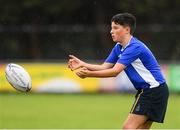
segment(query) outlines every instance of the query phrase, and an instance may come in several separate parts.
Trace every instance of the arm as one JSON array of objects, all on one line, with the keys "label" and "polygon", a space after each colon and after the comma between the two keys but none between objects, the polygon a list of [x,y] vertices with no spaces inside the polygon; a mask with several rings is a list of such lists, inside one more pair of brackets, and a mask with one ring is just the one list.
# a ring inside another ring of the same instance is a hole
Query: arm
[{"label": "arm", "polygon": [[100,65],[94,64],[92,64],[86,63],[82,66],[92,71],[96,71],[101,70],[112,68],[114,65],[115,64],[108,63],[104,63]]},{"label": "arm", "polygon": [[104,63],[100,65],[94,64],[90,64],[83,61],[72,55],[69,55],[70,59],[69,58],[68,66],[72,71],[80,68],[83,67],[87,68],[89,70],[93,71],[102,70],[106,69],[111,68],[115,65],[114,64],[108,63]]},{"label": "arm", "polygon": [[103,70],[95,71],[91,71],[86,68],[83,68],[79,71],[75,73],[81,78],[92,77],[104,78],[102,77],[114,77],[118,75],[120,73],[125,69],[125,66],[122,64],[118,63],[117,62],[113,68],[111,68]]}]

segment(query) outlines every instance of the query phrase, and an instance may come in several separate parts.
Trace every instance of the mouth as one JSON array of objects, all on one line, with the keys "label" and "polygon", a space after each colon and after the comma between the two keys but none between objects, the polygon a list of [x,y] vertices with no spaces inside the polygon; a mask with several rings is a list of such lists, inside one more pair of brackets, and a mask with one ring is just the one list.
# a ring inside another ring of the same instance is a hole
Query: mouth
[{"label": "mouth", "polygon": [[116,36],[111,35],[113,36],[111,36],[114,41],[115,37]]},{"label": "mouth", "polygon": [[117,40],[115,36],[113,35],[111,35],[113,41],[116,42]]}]

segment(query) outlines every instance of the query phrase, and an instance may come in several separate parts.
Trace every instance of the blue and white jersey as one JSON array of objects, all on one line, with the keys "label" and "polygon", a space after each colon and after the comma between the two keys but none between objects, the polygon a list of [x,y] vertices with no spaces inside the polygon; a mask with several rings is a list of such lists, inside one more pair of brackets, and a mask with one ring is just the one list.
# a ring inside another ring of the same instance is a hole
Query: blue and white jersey
[{"label": "blue and white jersey", "polygon": [[132,37],[129,42],[127,46],[124,48],[122,47],[120,43],[117,43],[112,50],[110,54],[105,61],[105,62],[110,63],[117,64],[115,63],[120,63],[126,66],[125,70],[124,70],[127,75],[134,86],[137,90],[142,89],[151,88],[159,86],[161,84],[165,83],[165,80],[161,72],[160,67],[157,61],[151,51],[147,48],[145,44],[134,37]]}]

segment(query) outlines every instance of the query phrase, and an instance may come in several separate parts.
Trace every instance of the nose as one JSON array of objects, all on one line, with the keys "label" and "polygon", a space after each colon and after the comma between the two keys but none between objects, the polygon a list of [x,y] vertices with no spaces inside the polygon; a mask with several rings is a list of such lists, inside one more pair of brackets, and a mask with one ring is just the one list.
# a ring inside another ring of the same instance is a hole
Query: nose
[{"label": "nose", "polygon": [[111,28],[110,34],[112,34],[113,33]]}]

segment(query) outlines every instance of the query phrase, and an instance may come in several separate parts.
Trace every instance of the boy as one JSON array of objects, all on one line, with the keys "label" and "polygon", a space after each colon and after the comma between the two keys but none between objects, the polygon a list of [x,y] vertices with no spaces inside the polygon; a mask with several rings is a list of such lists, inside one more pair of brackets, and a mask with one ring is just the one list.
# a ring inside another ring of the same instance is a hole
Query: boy
[{"label": "boy", "polygon": [[80,70],[75,74],[81,78],[92,77],[115,77],[124,70],[130,80],[134,86],[137,90],[136,98],[131,110],[125,122],[124,121],[123,129],[149,129],[154,121],[156,122],[163,123],[166,111],[167,104],[169,93],[167,85],[165,80],[162,75],[159,65],[152,53],[144,44],[144,43],[133,37],[133,33],[135,29],[136,25],[136,18],[132,14],[126,13],[122,13],[116,15],[112,17],[111,22],[111,35],[113,40],[116,44],[107,58],[103,64],[99,65],[93,64],[89,64],[83,61],[72,55],[71,55],[68,63],[68,67],[73,70],[80,68]]}]

